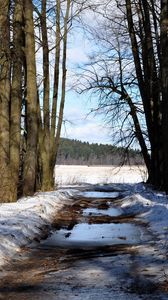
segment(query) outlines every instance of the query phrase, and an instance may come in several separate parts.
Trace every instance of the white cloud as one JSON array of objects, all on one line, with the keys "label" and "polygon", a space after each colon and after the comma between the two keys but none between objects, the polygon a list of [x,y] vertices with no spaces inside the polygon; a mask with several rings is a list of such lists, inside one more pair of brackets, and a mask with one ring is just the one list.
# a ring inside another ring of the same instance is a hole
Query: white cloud
[{"label": "white cloud", "polygon": [[84,63],[88,61],[88,59],[84,48],[82,47],[73,47],[75,48],[68,49],[67,54],[68,60],[71,64],[75,64]]},{"label": "white cloud", "polygon": [[[70,114],[69,113],[69,121],[72,121],[72,123],[66,123],[66,124],[62,131],[62,136],[67,138],[76,139],[83,141],[87,141],[91,143],[109,143],[111,142],[109,132],[109,130],[102,125],[104,124],[100,124],[96,117],[94,118],[90,116],[86,118],[84,114],[83,114],[76,108],[72,108],[72,110]],[[71,114],[72,118],[70,118]]]}]

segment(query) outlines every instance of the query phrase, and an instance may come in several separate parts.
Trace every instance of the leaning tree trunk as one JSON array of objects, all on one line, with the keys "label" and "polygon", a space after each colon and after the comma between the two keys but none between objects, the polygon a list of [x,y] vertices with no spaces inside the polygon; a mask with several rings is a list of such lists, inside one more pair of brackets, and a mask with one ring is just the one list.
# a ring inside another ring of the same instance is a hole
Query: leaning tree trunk
[{"label": "leaning tree trunk", "polygon": [[11,186],[11,177],[9,163],[10,163],[9,150],[9,115],[10,93],[10,45],[10,40],[9,17],[9,0],[0,0],[0,178],[1,176],[0,185],[0,202],[7,202],[13,200],[13,192]]},{"label": "leaning tree trunk", "polygon": [[139,121],[137,114],[137,110],[136,107],[133,102],[131,98],[126,91],[127,90],[124,90],[123,97],[128,104],[130,109],[130,114],[132,118],[134,125],[135,130],[135,134],[140,146],[142,155],[147,168],[148,173],[150,172],[151,162],[150,156],[148,152],[148,151],[143,134]]},{"label": "leaning tree trunk", "polygon": [[22,31],[23,23],[23,0],[17,0],[15,4],[14,14],[13,27],[13,46],[14,44],[13,53],[13,58],[12,79],[11,96],[10,119],[10,167],[12,171],[13,183],[13,200],[17,200],[17,192],[19,176],[20,156],[21,129],[20,131],[21,124],[21,116],[22,94],[22,77],[23,57],[23,53],[22,49],[23,45],[23,29]]},{"label": "leaning tree trunk", "polygon": [[35,190],[36,181],[37,159],[37,128],[38,130],[37,123],[37,93],[36,74],[35,51],[34,23],[33,20],[33,5],[32,0],[25,0],[24,3],[25,30],[25,54],[26,58],[27,80],[27,97],[26,101],[27,113],[26,119],[27,123],[27,131],[26,152],[24,164],[23,193],[25,195],[32,195]]}]

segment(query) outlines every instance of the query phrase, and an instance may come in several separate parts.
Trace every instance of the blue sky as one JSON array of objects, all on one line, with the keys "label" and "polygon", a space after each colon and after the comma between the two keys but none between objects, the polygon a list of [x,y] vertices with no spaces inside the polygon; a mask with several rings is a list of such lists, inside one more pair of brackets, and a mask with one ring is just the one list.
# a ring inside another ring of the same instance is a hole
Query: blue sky
[{"label": "blue sky", "polygon": [[[95,42],[91,41],[81,27],[81,25],[76,19],[72,26],[68,35],[67,63],[67,88],[65,105],[64,116],[65,121],[62,128],[61,136],[66,138],[77,139],[83,141],[87,141],[91,143],[112,143],[109,130],[105,127],[102,119],[100,116],[96,116],[89,114],[91,108],[96,107],[96,99],[90,99],[90,95],[86,93],[82,95],[80,95],[73,90],[72,85],[74,79],[74,75],[79,69],[79,65],[81,66],[88,62],[88,55],[92,53],[95,48]],[[43,75],[42,62],[42,49],[40,48],[36,55],[37,57],[38,85],[42,82]],[[55,55],[55,50],[50,52],[50,67],[51,99],[52,99],[53,74],[53,70]],[[94,20],[92,13],[87,11],[83,16],[86,22],[93,24]],[[52,30],[47,33],[50,38],[50,43],[52,47],[52,40],[55,41],[55,34]],[[60,89],[61,87],[61,79],[60,81]]]},{"label": "blue sky", "polygon": [[[66,97],[64,116],[64,120],[66,120],[65,125],[63,125],[62,134],[63,137],[78,139],[82,141],[87,141],[91,143],[102,143],[106,144],[108,143],[112,143],[110,135],[110,131],[105,127],[103,122],[103,118],[99,116],[94,116],[93,114],[89,114],[91,108],[96,107],[96,99],[90,99],[90,95],[86,93],[81,95],[72,90],[67,92]],[[76,29],[71,35],[69,39],[68,51],[67,55],[68,61],[68,81],[67,85],[71,87],[71,74],[74,74],[77,70],[79,65],[85,64],[88,60],[88,56],[92,51],[94,45],[86,36],[80,29]]]},{"label": "blue sky", "polygon": [[102,118],[94,116],[93,114],[89,114],[90,108],[94,105],[91,105],[89,97],[87,99],[87,94],[81,95],[76,94],[78,93],[73,92],[69,92],[66,97],[65,111],[64,115],[65,125],[63,125],[62,136],[69,138],[76,139],[83,141],[87,141],[91,143],[111,143],[110,133],[108,129],[104,126]]}]

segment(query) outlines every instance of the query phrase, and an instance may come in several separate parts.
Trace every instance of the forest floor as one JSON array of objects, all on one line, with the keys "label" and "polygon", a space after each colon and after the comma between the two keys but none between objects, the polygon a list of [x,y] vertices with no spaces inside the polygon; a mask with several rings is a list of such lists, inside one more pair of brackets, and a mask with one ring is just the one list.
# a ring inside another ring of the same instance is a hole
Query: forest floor
[{"label": "forest floor", "polygon": [[[142,184],[123,184],[94,185],[86,184],[74,187],[65,187],[60,190],[62,194],[66,195],[67,200],[63,197],[62,205],[59,210],[55,208],[55,213],[52,219],[52,227],[46,229],[42,239],[21,247],[21,251],[13,255],[12,259],[1,268],[0,299],[28,299],[86,300],[119,299],[123,300],[140,299],[168,299],[168,267],[167,252],[168,210],[167,197],[162,193],[156,192]],[[55,191],[55,198],[59,196]]]}]

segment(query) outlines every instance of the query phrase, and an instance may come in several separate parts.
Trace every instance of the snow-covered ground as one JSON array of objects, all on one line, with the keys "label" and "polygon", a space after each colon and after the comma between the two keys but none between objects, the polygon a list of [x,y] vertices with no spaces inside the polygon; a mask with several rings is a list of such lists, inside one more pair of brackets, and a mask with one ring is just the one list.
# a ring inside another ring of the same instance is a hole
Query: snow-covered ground
[{"label": "snow-covered ground", "polygon": [[168,239],[168,197],[164,192],[155,191],[151,188],[141,183],[135,184],[129,187],[131,192],[131,197],[129,194],[124,200],[122,206],[127,213],[132,213],[139,214],[139,218],[143,221],[148,222],[148,227],[152,232],[158,240],[158,245],[159,243],[161,248],[168,252],[168,243],[167,245]]},{"label": "snow-covered ground", "polygon": [[80,183],[102,184],[115,183],[135,183],[143,181],[146,181],[147,177],[147,172],[145,166],[124,166],[120,167],[112,166],[78,166],[56,165],[55,172],[56,184],[60,185]]},{"label": "snow-covered ground", "polygon": [[4,265],[10,261],[11,257],[21,250],[21,247],[39,239],[43,237],[47,229],[51,224],[54,216],[67,202],[68,194],[68,190],[65,195],[65,193],[54,191],[53,192],[39,193],[32,197],[28,197],[20,199],[17,203],[6,203],[0,205],[0,266]]},{"label": "snow-covered ground", "polygon": [[[0,209],[0,265],[1,267],[8,262],[13,255],[20,251],[21,247],[30,243],[34,240],[40,239],[45,234],[45,228],[51,224],[54,216],[62,208],[69,203],[70,195],[85,193],[84,195],[86,196],[86,191],[82,192],[80,187],[80,191],[78,188],[76,180],[74,188],[59,189],[58,191],[43,193],[39,193],[34,196],[20,199],[17,203],[1,204]],[[110,185],[110,178],[108,182],[109,186],[105,185],[104,192],[109,187],[119,193],[122,192],[125,196],[124,201],[122,198],[121,206],[124,210],[126,214],[136,213],[141,220],[148,222],[148,226],[149,228],[157,238],[160,249],[164,249],[167,251],[168,223],[168,198],[164,193],[156,192],[142,183],[138,183],[135,179],[135,170],[132,176],[130,171],[126,181],[131,183],[123,183],[123,176],[117,180],[123,184],[111,183]],[[87,182],[93,183],[92,179],[95,178],[95,169],[92,167],[88,168],[90,173],[87,179]],[[101,179],[100,175],[102,171],[101,168],[96,167],[97,178]],[[89,190],[93,192],[96,189],[89,185]],[[64,170],[65,174],[63,175],[67,176],[65,166]],[[91,170],[93,170],[93,178],[92,175]],[[81,179],[79,175],[77,179]],[[100,179],[100,183],[104,182]]]}]

